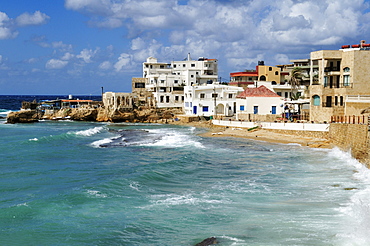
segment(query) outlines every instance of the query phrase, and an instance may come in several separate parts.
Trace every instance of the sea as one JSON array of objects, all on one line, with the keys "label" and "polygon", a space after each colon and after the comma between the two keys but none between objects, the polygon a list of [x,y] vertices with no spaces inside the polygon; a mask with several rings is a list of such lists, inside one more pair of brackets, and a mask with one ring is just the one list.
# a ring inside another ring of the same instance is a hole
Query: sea
[{"label": "sea", "polygon": [[[0,245],[145,245],[192,246],[210,237],[216,237],[219,246],[332,245],[370,245],[370,171],[346,153],[336,149],[315,149],[292,144],[280,144],[230,137],[202,137],[207,129],[166,124],[99,123],[95,122],[55,121],[44,121],[28,124],[6,124],[4,117],[0,121]],[[9,96],[0,96],[0,116],[19,109],[22,101],[53,99],[57,96]]]}]

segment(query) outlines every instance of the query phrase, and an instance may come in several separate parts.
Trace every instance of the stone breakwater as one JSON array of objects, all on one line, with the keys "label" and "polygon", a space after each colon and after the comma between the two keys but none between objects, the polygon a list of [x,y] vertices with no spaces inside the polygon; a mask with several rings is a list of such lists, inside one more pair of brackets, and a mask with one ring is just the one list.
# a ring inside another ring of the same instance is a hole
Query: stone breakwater
[{"label": "stone breakwater", "polygon": [[10,112],[7,117],[7,123],[13,124],[16,123],[31,123],[36,122],[43,119],[50,120],[61,120],[68,119],[78,121],[87,121],[110,122],[156,122],[160,120],[164,120],[172,119],[175,113],[179,113],[175,110],[161,109],[137,109],[128,111],[122,110],[116,110],[112,111],[104,108],[67,108],[65,109],[61,109],[48,114],[42,112],[38,110],[23,110],[16,112]]}]

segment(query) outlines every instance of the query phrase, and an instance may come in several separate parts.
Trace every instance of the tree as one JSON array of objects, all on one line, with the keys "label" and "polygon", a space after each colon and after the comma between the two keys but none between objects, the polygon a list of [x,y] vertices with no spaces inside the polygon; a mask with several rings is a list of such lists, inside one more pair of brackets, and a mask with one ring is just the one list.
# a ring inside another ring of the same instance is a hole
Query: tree
[{"label": "tree", "polygon": [[290,74],[290,80],[289,82],[291,86],[291,98],[292,100],[296,100],[299,98],[300,94],[298,91],[298,88],[301,84],[303,74],[302,73],[302,69],[299,67],[294,67]]}]

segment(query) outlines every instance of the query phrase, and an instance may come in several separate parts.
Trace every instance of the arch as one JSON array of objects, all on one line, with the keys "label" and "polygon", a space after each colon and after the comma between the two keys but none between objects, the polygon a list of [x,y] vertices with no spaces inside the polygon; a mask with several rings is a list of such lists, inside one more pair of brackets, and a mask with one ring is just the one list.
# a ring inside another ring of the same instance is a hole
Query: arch
[{"label": "arch", "polygon": [[321,102],[320,97],[321,96],[315,95],[313,97],[313,106],[320,106]]},{"label": "arch", "polygon": [[225,106],[222,104],[218,104],[216,108],[216,113],[219,114],[224,114]]},{"label": "arch", "polygon": [[277,82],[276,81],[272,81],[271,84],[273,85],[277,85]]},{"label": "arch", "polygon": [[266,81],[266,76],[262,75],[262,77],[261,75],[259,80],[262,81]]},{"label": "arch", "polygon": [[345,67],[343,70],[343,72],[346,72],[344,73],[349,72],[350,72],[350,68],[349,67]]}]

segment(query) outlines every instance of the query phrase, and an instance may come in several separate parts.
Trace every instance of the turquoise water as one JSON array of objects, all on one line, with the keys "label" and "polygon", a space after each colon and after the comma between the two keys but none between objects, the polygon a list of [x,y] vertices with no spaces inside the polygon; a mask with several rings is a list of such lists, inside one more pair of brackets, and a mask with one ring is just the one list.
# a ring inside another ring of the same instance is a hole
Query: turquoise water
[{"label": "turquoise water", "polygon": [[295,145],[280,145],[244,139],[228,138],[207,138],[198,136],[204,129],[168,125],[116,124],[63,121],[45,121],[33,124],[5,124],[3,119],[0,124],[0,245],[193,245],[211,236],[217,237],[221,245],[370,245],[370,208],[369,171],[346,154],[337,150],[308,149]]}]

